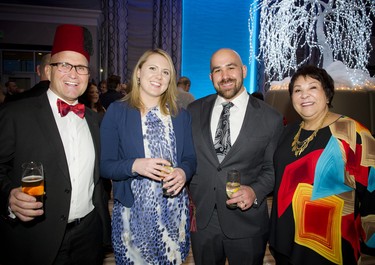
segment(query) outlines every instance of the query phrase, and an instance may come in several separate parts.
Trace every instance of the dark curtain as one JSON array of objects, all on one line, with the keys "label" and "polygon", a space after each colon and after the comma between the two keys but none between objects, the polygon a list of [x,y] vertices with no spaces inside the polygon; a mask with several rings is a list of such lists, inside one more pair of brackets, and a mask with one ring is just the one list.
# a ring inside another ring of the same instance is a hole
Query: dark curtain
[{"label": "dark curtain", "polygon": [[106,79],[107,75],[114,74],[121,76],[123,80],[127,75],[128,47],[128,14],[127,10],[128,2],[127,0],[120,1],[108,0],[103,0],[102,5],[103,17],[104,17],[101,29],[101,41],[100,45],[101,49],[100,54],[100,64],[103,71],[101,75],[101,79]]},{"label": "dark curtain", "polygon": [[103,21],[101,29],[101,67],[103,71],[101,78],[104,79],[111,74],[115,74],[120,76],[123,82],[129,80],[134,66],[139,58],[147,49],[156,48],[160,48],[168,52],[171,56],[175,65],[176,71],[179,77],[181,69],[182,15],[182,0],[102,0]]}]

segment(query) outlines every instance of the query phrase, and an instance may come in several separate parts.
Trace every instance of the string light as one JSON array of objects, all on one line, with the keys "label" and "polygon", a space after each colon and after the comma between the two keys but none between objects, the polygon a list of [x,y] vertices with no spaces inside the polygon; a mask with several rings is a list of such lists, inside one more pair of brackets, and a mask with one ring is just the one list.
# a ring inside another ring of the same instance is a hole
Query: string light
[{"label": "string light", "polygon": [[[329,72],[330,66],[335,65],[338,61],[343,63],[342,72],[336,74],[347,79],[338,84],[338,86],[359,89],[364,86],[375,88],[375,79],[370,77],[366,68],[372,47],[370,40],[372,23],[370,16],[375,14],[375,0],[302,0],[298,1],[292,0],[256,0],[250,5],[248,26],[251,40],[252,40],[252,29],[255,23],[254,12],[260,10],[259,54],[254,56],[254,49],[250,40],[250,61],[254,58],[264,63],[266,79],[270,83],[279,88],[285,87],[284,83],[289,80],[284,78],[290,76],[294,71],[314,57],[318,56],[318,63]],[[305,54],[298,56],[300,51]],[[333,69],[335,73],[338,69]]]}]

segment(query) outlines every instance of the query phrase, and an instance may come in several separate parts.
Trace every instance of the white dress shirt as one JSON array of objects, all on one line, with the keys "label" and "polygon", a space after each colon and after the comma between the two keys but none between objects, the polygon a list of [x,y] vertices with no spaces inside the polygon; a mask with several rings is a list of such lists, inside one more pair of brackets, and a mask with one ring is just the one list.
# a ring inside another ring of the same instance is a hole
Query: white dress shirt
[{"label": "white dress shirt", "polygon": [[84,217],[94,209],[92,201],[94,186],[95,150],[91,134],[85,118],[82,119],[73,112],[69,112],[66,116],[61,117],[58,111],[57,104],[58,97],[54,92],[49,89],[47,94],[64,148],[68,165],[72,190],[71,191],[71,201],[68,222],[72,221],[75,219]]},{"label": "white dress shirt", "polygon": [[[231,101],[235,105],[230,108],[230,118],[229,116],[230,124],[230,131],[231,145],[233,146],[240,132],[243,122],[247,107],[249,96],[246,89],[237,97]],[[216,131],[221,113],[223,108],[222,103],[227,102],[222,96],[218,96],[215,102],[211,118],[211,132],[213,141],[214,143],[215,135]]]}]

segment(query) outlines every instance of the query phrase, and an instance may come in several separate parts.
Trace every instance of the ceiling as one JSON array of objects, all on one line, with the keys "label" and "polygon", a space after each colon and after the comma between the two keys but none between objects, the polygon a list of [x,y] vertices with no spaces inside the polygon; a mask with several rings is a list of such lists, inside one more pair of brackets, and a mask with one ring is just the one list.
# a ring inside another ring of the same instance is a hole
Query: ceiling
[{"label": "ceiling", "polygon": [[73,0],[75,1],[69,0],[57,0],[59,1],[53,0],[0,0],[0,3],[5,4],[12,4],[41,6],[58,7],[68,8],[83,9],[100,10],[101,8],[101,0]]}]

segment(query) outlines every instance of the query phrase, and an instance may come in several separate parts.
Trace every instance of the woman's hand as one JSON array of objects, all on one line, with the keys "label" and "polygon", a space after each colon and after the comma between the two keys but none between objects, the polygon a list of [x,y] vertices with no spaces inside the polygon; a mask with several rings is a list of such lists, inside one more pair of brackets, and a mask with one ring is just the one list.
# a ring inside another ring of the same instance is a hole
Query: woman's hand
[{"label": "woman's hand", "polygon": [[154,180],[159,181],[163,180],[164,184],[164,188],[168,189],[167,191],[176,195],[182,190],[186,182],[186,175],[184,171],[180,168],[173,168],[171,171],[167,168],[172,165],[167,160],[160,158],[139,158],[134,161],[132,169],[133,172],[137,172],[138,174],[149,178]]},{"label": "woman's hand", "polygon": [[164,177],[163,182],[164,183],[163,187],[166,188],[167,188],[167,192],[173,193],[174,196],[178,194],[183,188],[185,186],[186,180],[186,175],[184,171],[180,168],[173,168],[173,171],[169,174]]},{"label": "woman's hand", "polygon": [[170,165],[170,164],[167,160],[160,158],[139,158],[134,161],[132,168],[132,172],[135,172],[142,176],[147,177],[154,180],[159,181],[168,176],[169,172],[165,172],[166,170],[164,166],[163,165],[171,166]]}]

